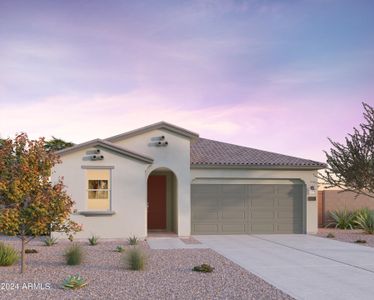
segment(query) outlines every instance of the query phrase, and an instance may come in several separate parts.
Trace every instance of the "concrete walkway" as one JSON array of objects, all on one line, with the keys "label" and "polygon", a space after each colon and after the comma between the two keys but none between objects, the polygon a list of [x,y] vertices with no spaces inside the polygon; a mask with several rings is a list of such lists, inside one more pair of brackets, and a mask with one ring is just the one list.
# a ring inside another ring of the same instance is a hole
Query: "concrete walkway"
[{"label": "concrete walkway", "polygon": [[198,249],[207,248],[209,247],[203,244],[187,244],[182,241],[178,238],[174,237],[147,237],[147,242],[151,249]]},{"label": "concrete walkway", "polygon": [[294,297],[298,299],[337,299],[341,300],[346,299],[374,299],[374,248],[306,235],[231,235],[227,236],[193,236],[214,250]]}]

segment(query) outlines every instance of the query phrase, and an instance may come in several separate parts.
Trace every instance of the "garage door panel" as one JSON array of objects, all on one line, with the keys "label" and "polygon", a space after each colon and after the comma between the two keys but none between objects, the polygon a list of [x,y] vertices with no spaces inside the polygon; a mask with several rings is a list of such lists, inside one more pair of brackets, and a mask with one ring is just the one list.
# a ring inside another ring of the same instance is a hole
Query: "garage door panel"
[{"label": "garage door panel", "polygon": [[263,197],[265,198],[251,198],[252,200],[250,202],[250,207],[254,208],[269,207],[273,207],[274,205],[274,199],[272,198],[267,198]]},{"label": "garage door panel", "polygon": [[194,224],[193,227],[193,231],[197,234],[215,234],[219,233],[218,227],[220,226],[217,224]]},{"label": "garage door panel", "polygon": [[227,211],[222,212],[222,218],[223,220],[228,219],[237,219],[244,220],[246,219],[246,215],[244,211],[229,210],[225,210]]},{"label": "garage door panel", "polygon": [[300,229],[300,224],[296,223],[294,224],[278,224],[277,227],[277,233],[291,233],[289,232],[298,233],[302,233],[302,231]]},{"label": "garage door panel", "polygon": [[258,220],[265,219],[274,219],[275,215],[275,212],[273,211],[268,211],[264,210],[262,211],[252,211],[250,215],[252,220],[255,220],[260,219]]},{"label": "garage door panel", "polygon": [[253,197],[257,198],[268,197],[275,194],[275,189],[274,185],[258,184],[252,184],[254,185],[250,185],[250,192]]},{"label": "garage door panel", "polygon": [[270,232],[274,233],[275,231],[274,224],[270,223],[263,224],[257,223],[255,223],[250,225],[250,232],[247,233],[258,234],[265,234]]},{"label": "garage door panel", "polygon": [[303,185],[279,184],[225,184],[218,184],[212,185],[206,184],[196,185],[191,186],[192,192],[192,233],[197,234],[225,234],[246,233],[257,234],[274,233],[301,233],[303,230]]},{"label": "garage door panel", "polygon": [[239,224],[222,224],[222,233],[227,234],[238,234],[245,233],[245,224],[243,223]]},{"label": "garage door panel", "polygon": [[277,213],[277,217],[280,219],[292,219],[294,216],[294,212],[290,211],[278,211]]},{"label": "garage door panel", "polygon": [[192,212],[192,219],[195,220],[207,220],[212,221],[219,220],[219,213],[217,212],[211,212],[207,211],[209,212]]}]

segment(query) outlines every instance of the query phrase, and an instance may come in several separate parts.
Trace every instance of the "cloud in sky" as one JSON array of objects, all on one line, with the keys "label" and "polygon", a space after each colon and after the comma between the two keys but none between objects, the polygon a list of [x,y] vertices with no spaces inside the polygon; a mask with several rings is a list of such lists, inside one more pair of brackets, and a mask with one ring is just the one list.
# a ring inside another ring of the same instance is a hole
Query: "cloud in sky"
[{"label": "cloud in sky", "polygon": [[362,120],[360,102],[373,103],[374,53],[374,4],[370,1],[362,1],[358,4],[343,0],[315,1],[199,1],[140,1],[132,2],[114,1],[110,3],[99,1],[52,2],[0,1],[0,136],[12,136],[16,132],[25,131],[34,137],[52,135],[79,142],[98,137],[105,137],[161,120],[168,121],[195,131],[206,137],[274,151],[323,160],[322,150],[328,147],[326,136],[340,139]]}]

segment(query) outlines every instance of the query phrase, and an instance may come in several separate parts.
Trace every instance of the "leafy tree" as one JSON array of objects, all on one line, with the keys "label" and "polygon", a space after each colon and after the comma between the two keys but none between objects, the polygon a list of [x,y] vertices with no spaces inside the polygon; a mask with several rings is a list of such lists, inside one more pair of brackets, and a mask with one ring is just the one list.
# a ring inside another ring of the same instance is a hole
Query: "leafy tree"
[{"label": "leafy tree", "polygon": [[363,116],[365,121],[359,125],[359,129],[354,128],[352,134],[348,134],[344,143],[335,142],[329,139],[332,145],[329,153],[325,151],[328,166],[325,174],[321,174],[320,177],[328,187],[338,187],[345,191],[349,191],[354,192],[357,196],[361,194],[374,198],[374,108],[368,104],[363,103],[364,112]]},{"label": "leafy tree", "polygon": [[48,152],[53,151],[57,151],[70,147],[74,146],[74,143],[70,142],[67,142],[61,139],[56,138],[53,135],[51,140],[45,141],[45,148]]},{"label": "leafy tree", "polygon": [[69,218],[74,203],[64,190],[63,182],[60,180],[55,184],[50,183],[50,178],[52,167],[56,164],[60,162],[58,157],[52,152],[47,152],[44,146],[44,139],[34,140],[29,140],[27,135],[23,133],[16,136],[14,140],[9,139],[5,140],[0,150],[0,233],[10,236],[17,236],[21,241],[21,274],[25,269],[25,245],[35,236],[48,234],[52,231],[59,231],[65,233],[70,236],[81,229],[79,225]]}]

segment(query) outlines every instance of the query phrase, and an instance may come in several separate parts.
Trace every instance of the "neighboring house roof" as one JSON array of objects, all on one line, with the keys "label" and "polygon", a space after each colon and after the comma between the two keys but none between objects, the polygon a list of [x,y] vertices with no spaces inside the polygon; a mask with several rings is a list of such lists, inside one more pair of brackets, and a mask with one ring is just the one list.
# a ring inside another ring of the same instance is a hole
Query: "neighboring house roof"
[{"label": "neighboring house roof", "polygon": [[117,135],[108,138],[105,140],[112,142],[138,135],[142,133],[147,132],[152,130],[163,129],[191,139],[196,139],[199,135],[196,133],[185,129],[163,121],[157,123],[153,124],[137,129]]},{"label": "neighboring house roof", "polygon": [[219,167],[226,166],[261,167],[273,167],[296,168],[321,169],[327,167],[324,163],[280,154],[256,149],[202,138],[198,138],[191,146],[191,166],[215,166]]},{"label": "neighboring house roof", "polygon": [[132,151],[126,149],[122,147],[112,143],[105,140],[97,139],[90,141],[73,146],[56,152],[56,154],[60,155],[61,156],[80,150],[91,147],[96,147],[98,146],[108,150],[114,151],[115,152],[126,156],[146,163],[152,163],[153,159],[150,157],[142,155]]}]

